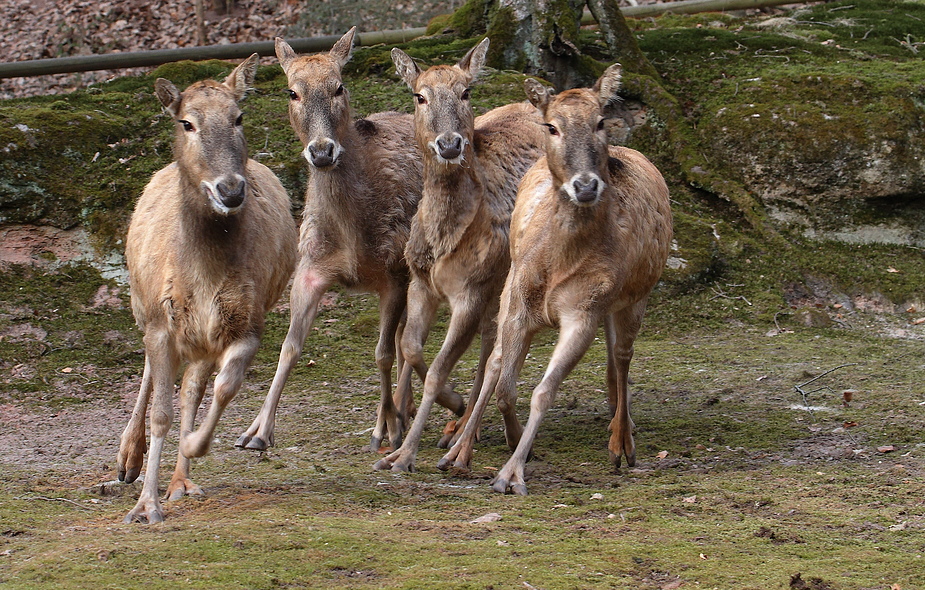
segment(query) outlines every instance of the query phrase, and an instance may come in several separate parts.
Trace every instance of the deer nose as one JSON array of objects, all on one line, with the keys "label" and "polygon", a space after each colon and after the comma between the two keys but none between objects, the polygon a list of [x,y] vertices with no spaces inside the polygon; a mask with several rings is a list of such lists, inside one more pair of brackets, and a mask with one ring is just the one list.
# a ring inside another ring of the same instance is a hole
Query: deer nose
[{"label": "deer nose", "polygon": [[233,175],[235,176],[222,178],[216,185],[216,190],[223,205],[229,209],[234,209],[241,206],[245,198],[246,190],[246,180],[239,175]]},{"label": "deer nose", "polygon": [[461,135],[457,133],[453,133],[449,135],[443,134],[436,139],[436,144],[438,155],[447,160],[453,160],[457,158],[462,154],[463,146],[463,139]]},{"label": "deer nose", "polygon": [[330,141],[321,141],[317,142],[313,141],[307,146],[307,159],[312,165],[318,168],[323,168],[333,165],[336,161],[336,147],[334,143]]},{"label": "deer nose", "polygon": [[572,182],[574,200],[579,204],[593,204],[597,199],[601,191],[602,186],[598,176],[586,176],[574,178]]}]

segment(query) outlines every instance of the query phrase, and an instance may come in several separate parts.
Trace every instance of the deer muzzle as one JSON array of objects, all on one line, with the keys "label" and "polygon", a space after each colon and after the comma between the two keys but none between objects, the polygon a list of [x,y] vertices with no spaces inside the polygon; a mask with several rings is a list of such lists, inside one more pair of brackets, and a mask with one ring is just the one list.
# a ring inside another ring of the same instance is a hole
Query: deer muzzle
[{"label": "deer muzzle", "polygon": [[215,211],[223,215],[234,214],[240,209],[244,202],[246,194],[247,182],[245,178],[239,174],[233,174],[220,177],[212,182],[206,181],[201,181],[201,187],[209,199],[210,203]]},{"label": "deer muzzle", "polygon": [[336,165],[337,162],[343,150],[339,143],[327,138],[311,141],[303,151],[303,155],[308,162],[315,168],[325,168]]},{"label": "deer muzzle", "polygon": [[600,177],[596,174],[588,173],[576,174],[566,185],[566,191],[573,202],[580,206],[590,206],[595,204],[599,199],[604,188],[604,184]]}]

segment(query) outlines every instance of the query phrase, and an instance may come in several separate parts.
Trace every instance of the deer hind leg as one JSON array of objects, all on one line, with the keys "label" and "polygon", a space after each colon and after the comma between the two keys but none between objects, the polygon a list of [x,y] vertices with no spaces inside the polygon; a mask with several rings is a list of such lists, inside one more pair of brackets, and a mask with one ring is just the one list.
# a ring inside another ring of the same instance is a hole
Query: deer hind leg
[{"label": "deer hind leg", "polygon": [[290,296],[290,308],[291,318],[289,330],[281,348],[277,370],[266,398],[252,425],[237,439],[235,446],[251,450],[264,450],[274,445],[275,419],[282,391],[291,372],[300,358],[305,341],[317,314],[321,298],[331,285],[332,281],[322,277],[318,272],[301,263],[294,278]]},{"label": "deer hind leg", "polygon": [[141,473],[144,455],[147,451],[146,436],[146,416],[149,402],[153,388],[152,372],[149,358],[146,354],[141,387],[131,417],[121,435],[120,446],[117,456],[118,479],[126,483],[133,483]]},{"label": "deer hind leg", "polygon": [[[390,469],[397,472],[414,470],[414,463],[422,434],[432,407],[447,382],[449,375],[456,363],[471,343],[478,328],[485,306],[480,300],[461,302],[452,306],[450,324],[443,344],[427,373],[424,382],[424,392],[420,407],[401,447],[375,464],[374,469]],[[414,363],[412,352],[419,357],[420,353],[417,349],[410,351],[405,349],[406,360]],[[403,342],[403,347],[408,341],[408,330],[414,324],[409,316],[409,324],[406,328],[406,336]],[[412,300],[409,293],[409,307]]]},{"label": "deer hind leg", "polygon": [[531,400],[531,408],[529,418],[514,452],[492,482],[493,490],[500,493],[512,493],[520,495],[528,495],[524,479],[524,466],[532,451],[532,447],[540,425],[546,413],[553,403],[557,392],[562,382],[578,363],[592,342],[597,328],[597,320],[582,313],[562,318],[559,341],[554,350],[548,367],[541,382],[534,390]]},{"label": "deer hind leg", "polygon": [[174,383],[179,361],[166,332],[152,333],[145,334],[146,356],[146,366],[148,370],[153,398],[151,405],[151,442],[149,450],[147,468],[141,493],[135,506],[124,518],[125,523],[140,522],[155,523],[164,521],[164,514],[159,498],[158,488],[159,480],[158,473],[165,439],[173,419],[173,399]]},{"label": "deer hind leg", "polygon": [[630,415],[630,399],[628,373],[634,350],[633,344],[641,326],[646,304],[645,300],[605,317],[605,332],[608,350],[608,368],[607,372],[608,390],[608,399],[613,415],[609,428],[611,432],[609,443],[610,458],[615,467],[619,468],[624,456],[629,467],[635,466],[636,456],[633,434],[634,425]]},{"label": "deer hind leg", "polygon": [[189,433],[183,433],[180,440],[180,453],[186,457],[201,457],[208,452],[218,422],[226,407],[236,395],[244,379],[245,374],[259,346],[259,339],[256,335],[233,342],[223,353],[219,364],[220,370],[215,379],[213,390],[213,400],[203,421],[198,429]]},{"label": "deer hind leg", "polygon": [[403,431],[402,418],[393,398],[391,374],[396,355],[396,339],[406,306],[406,291],[403,286],[393,285],[379,296],[380,325],[379,338],[376,349],[376,361],[380,376],[380,401],[377,413],[377,420],[372,435],[370,447],[376,453],[387,435],[393,448],[400,446]]},{"label": "deer hind leg", "polygon": [[[185,371],[180,391],[180,433],[181,438],[192,431],[197,411],[203,398],[208,381],[214,369],[214,363],[201,361],[191,364]],[[176,500],[186,495],[202,495],[202,489],[189,479],[190,466],[190,459],[178,451],[176,468],[167,489],[166,497],[168,501]]]},{"label": "deer hind leg", "polygon": [[[466,406],[465,412],[459,420],[448,423],[443,436],[438,443],[438,448],[448,448],[456,442],[469,421],[476,405],[481,396],[487,366],[492,354],[497,334],[497,326],[496,322],[498,311],[496,304],[484,313],[480,330],[480,354],[476,373]],[[479,434],[477,429],[474,437],[478,439]],[[480,425],[480,420],[476,420],[476,428]]]}]

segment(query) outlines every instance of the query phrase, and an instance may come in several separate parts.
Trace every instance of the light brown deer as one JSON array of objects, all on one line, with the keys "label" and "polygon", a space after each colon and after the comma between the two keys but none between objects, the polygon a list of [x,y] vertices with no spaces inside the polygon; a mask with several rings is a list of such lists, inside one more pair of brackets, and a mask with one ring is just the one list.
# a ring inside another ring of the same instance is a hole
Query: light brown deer
[{"label": "light brown deer", "polygon": [[[276,53],[288,80],[290,122],[304,146],[303,155],[311,166],[299,243],[299,258],[290,295],[291,323],[281,350],[277,370],[264,404],[251,426],[237,439],[236,446],[260,451],[274,444],[275,416],[284,385],[298,360],[323,296],[334,284],[379,294],[380,327],[375,356],[380,378],[380,400],[377,422],[372,434],[371,447],[375,452],[386,435],[395,447],[399,445],[412,403],[397,409],[393,403],[391,370],[396,358],[396,335],[405,311],[408,270],[403,253],[422,190],[422,163],[414,142],[412,116],[393,112],[375,114],[355,121],[340,71],[350,58],[356,27],[347,32],[328,53],[299,57],[283,39],[276,38]],[[461,415],[465,405],[461,397],[448,389],[441,391],[439,403]]]},{"label": "light brown deer", "polygon": [[[607,384],[611,418],[609,448],[612,461],[618,468],[624,455],[630,467],[636,463],[629,404],[628,370],[650,292],[656,284],[666,263],[672,237],[672,224],[667,185],[658,170],[639,152],[623,147],[608,147],[604,122],[610,108],[618,99],[621,68],[617,63],[608,68],[592,89],[569,90],[553,97],[536,80],[528,79],[525,85],[529,99],[543,114],[547,132],[546,155],[522,178],[511,223],[511,268],[502,294],[498,337],[479,402],[458,441],[437,466],[468,470],[478,424],[493,390],[504,419],[506,439],[514,453],[492,482],[494,491],[527,494],[523,471],[541,422],[561,384],[588,349],[603,321],[608,353]],[[543,378],[532,394],[530,417],[522,429],[515,412],[516,383],[533,336],[544,326],[559,327],[559,338]]]},{"label": "light brown deer", "polygon": [[[239,102],[254,78],[259,55],[254,54],[230,73],[223,84],[211,80],[194,83],[182,93],[169,81],[159,78],[155,84],[156,96],[176,121],[175,162],[155,174],[137,202],[127,235],[126,256],[130,279],[132,307],[138,326],[144,331],[145,365],[138,399],[122,437],[117,461],[119,479],[130,483],[140,476],[145,450],[145,413],[151,400],[151,442],[144,485],[136,506],[125,516],[125,521],[161,522],[165,516],[158,495],[158,472],[165,438],[173,420],[173,392],[179,366],[188,362],[181,385],[181,433],[177,465],[167,491],[168,500],[203,492],[189,478],[190,458],[206,454],[219,418],[238,390],[257,349],[265,324],[265,315],[283,293],[295,263],[296,228],[288,195],[272,171],[248,157]],[[193,432],[194,419],[209,380],[215,368],[214,397],[201,426]]]},{"label": "light brown deer", "polygon": [[[407,365],[403,370],[396,394],[400,400],[410,396],[410,367],[424,367],[422,349],[439,303],[446,299],[452,313],[446,337],[425,378],[423,398],[402,447],[377,462],[375,469],[412,470],[426,420],[437,393],[441,391],[457,361],[470,345],[477,331],[481,333],[480,359],[467,409],[458,428],[464,423],[481,386],[485,366],[494,342],[498,299],[510,261],[508,241],[509,224],[519,179],[541,154],[543,138],[542,121],[535,108],[526,103],[502,106],[475,119],[469,99],[470,87],[484,63],[489,41],[485,39],[453,66],[439,65],[422,71],[408,55],[396,48],[391,53],[399,74],[415,94],[415,135],[424,159],[424,192],[405,252],[412,275],[408,296],[408,318],[401,344]],[[445,447],[453,435],[448,435],[440,442]]]}]

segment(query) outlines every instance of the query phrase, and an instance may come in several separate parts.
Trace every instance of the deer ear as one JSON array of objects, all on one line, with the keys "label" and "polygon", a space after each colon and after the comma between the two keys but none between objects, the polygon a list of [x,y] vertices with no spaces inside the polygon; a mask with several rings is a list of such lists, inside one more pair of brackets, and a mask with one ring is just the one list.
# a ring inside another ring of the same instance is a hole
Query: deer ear
[{"label": "deer ear", "polygon": [[399,48],[393,48],[391,52],[391,56],[396,68],[398,74],[413,91],[415,88],[415,83],[421,72],[421,70],[411,57]]},{"label": "deer ear", "polygon": [[349,61],[352,51],[353,44],[356,31],[356,26],[354,26],[338,40],[332,48],[329,53],[339,64],[341,68]]},{"label": "deer ear", "polygon": [[181,94],[174,84],[163,78],[158,78],[155,83],[155,93],[164,108],[174,117],[178,116]]},{"label": "deer ear", "polygon": [[224,82],[225,86],[232,90],[235,100],[239,101],[244,98],[248,87],[252,84],[256,76],[257,65],[259,60],[259,55],[255,52],[243,62],[236,67],[228,76]]},{"label": "deer ear", "polygon": [[534,105],[544,115],[550,99],[550,93],[548,88],[538,81],[532,78],[527,78],[524,82],[524,86],[525,92],[530,103]]},{"label": "deer ear", "polygon": [[618,93],[622,75],[622,67],[619,63],[615,63],[607,68],[604,73],[596,83],[593,89],[598,92],[601,106],[605,111],[617,104],[620,100]]},{"label": "deer ear", "polygon": [[292,61],[296,59],[297,55],[291,46],[283,39],[279,37],[275,37],[275,49],[276,55],[284,72],[286,73]]},{"label": "deer ear", "polygon": [[484,65],[490,42],[490,38],[486,37],[477,45],[471,49],[466,54],[458,63],[456,66],[465,72],[475,79]]}]

